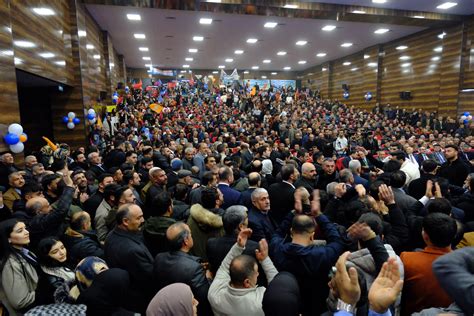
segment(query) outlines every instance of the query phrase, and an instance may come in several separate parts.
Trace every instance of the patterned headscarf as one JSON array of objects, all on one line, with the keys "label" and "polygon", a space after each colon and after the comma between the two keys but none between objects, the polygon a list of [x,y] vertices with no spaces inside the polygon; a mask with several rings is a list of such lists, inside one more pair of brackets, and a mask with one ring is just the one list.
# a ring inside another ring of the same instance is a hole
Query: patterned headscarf
[{"label": "patterned headscarf", "polygon": [[79,263],[76,268],[75,272],[77,284],[81,292],[90,286],[97,275],[106,270],[108,270],[108,267],[105,261],[98,257],[91,256],[85,258],[81,261]]}]

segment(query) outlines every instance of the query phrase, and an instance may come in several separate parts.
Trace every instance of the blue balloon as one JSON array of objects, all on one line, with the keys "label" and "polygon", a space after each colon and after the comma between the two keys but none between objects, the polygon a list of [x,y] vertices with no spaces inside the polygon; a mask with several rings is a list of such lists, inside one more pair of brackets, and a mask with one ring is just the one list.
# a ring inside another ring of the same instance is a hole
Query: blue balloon
[{"label": "blue balloon", "polygon": [[468,124],[469,122],[469,120],[464,120],[463,122],[464,124]]},{"label": "blue balloon", "polygon": [[79,124],[80,123],[80,119],[76,117],[76,118],[73,119],[73,123],[75,124]]},{"label": "blue balloon", "polygon": [[469,116],[470,114],[470,112],[465,112],[464,114],[465,116]]},{"label": "blue balloon", "polygon": [[347,91],[344,91],[343,96],[344,99],[348,99],[350,95]]},{"label": "blue balloon", "polygon": [[69,118],[66,116],[65,115],[62,119],[63,123],[67,123],[66,124],[69,122]]},{"label": "blue balloon", "polygon": [[372,98],[372,93],[371,92],[367,92],[365,95],[365,99],[366,101],[370,101]]},{"label": "blue balloon", "polygon": [[19,136],[19,135],[11,133],[7,133],[4,137],[5,142],[9,145],[13,145],[18,143],[20,139]]},{"label": "blue balloon", "polygon": [[87,116],[88,121],[89,120],[93,120],[95,117],[95,115],[91,113],[90,112]]},{"label": "blue balloon", "polygon": [[204,84],[204,89],[207,90],[208,88],[208,84]]}]

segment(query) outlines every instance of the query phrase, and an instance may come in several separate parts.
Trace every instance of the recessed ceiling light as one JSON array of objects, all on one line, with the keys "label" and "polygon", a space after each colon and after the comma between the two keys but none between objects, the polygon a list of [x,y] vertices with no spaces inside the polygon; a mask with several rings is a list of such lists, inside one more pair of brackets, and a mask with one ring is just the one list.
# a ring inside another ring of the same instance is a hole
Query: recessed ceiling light
[{"label": "recessed ceiling light", "polygon": [[184,64],[183,66],[182,64],[182,68],[187,68],[191,67],[187,64]]},{"label": "recessed ceiling light", "polygon": [[411,71],[408,69],[406,69],[401,72],[405,73],[409,73]]},{"label": "recessed ceiling light", "polygon": [[328,68],[323,67],[322,70],[323,72],[328,70],[326,69]]},{"label": "recessed ceiling light", "polygon": [[386,2],[386,0],[372,0],[372,3],[377,3],[382,4]]},{"label": "recessed ceiling light", "polygon": [[28,41],[23,41],[19,40],[21,41],[14,41],[14,44],[19,47],[27,48],[31,48],[36,46],[36,44],[32,42]]},{"label": "recessed ceiling light", "polygon": [[325,31],[332,31],[337,28],[336,27],[335,25],[334,25],[327,25],[323,27],[322,30]]},{"label": "recessed ceiling light", "polygon": [[249,74],[249,71],[245,71],[242,73],[246,74]]},{"label": "recessed ceiling light", "polygon": [[135,33],[134,36],[136,39],[144,39],[146,38],[145,34],[139,33]]},{"label": "recessed ceiling light", "polygon": [[377,29],[377,30],[373,32],[376,34],[383,34],[390,31],[389,29],[385,28],[379,28],[381,29]]},{"label": "recessed ceiling light", "polygon": [[291,70],[291,67],[290,66],[286,66],[282,69],[287,70]]},{"label": "recessed ceiling light", "polygon": [[141,20],[141,16],[138,14],[127,14],[126,17],[127,15],[127,19],[135,21],[139,21]]},{"label": "recessed ceiling light", "polygon": [[48,16],[55,15],[55,11],[49,8],[41,7],[39,8],[33,8],[33,10],[36,14],[44,16]]},{"label": "recessed ceiling light", "polygon": [[411,63],[405,63],[401,64],[401,67],[407,67],[411,66]]},{"label": "recessed ceiling light", "polygon": [[436,61],[440,60],[440,57],[438,56],[433,57],[431,59],[432,61]]},{"label": "recessed ceiling light", "polygon": [[277,72],[272,72],[271,75],[277,75]]},{"label": "recessed ceiling light", "polygon": [[457,5],[457,3],[455,2],[446,2],[442,4],[437,6],[436,8],[439,9],[443,9],[443,10],[452,8],[453,7]]},{"label": "recessed ceiling light", "polygon": [[92,56],[94,57],[92,58],[96,59],[100,59],[100,55],[97,54]]},{"label": "recessed ceiling light", "polygon": [[193,41],[203,41],[204,37],[202,36],[193,36]]},{"label": "recessed ceiling light", "polygon": [[300,40],[295,43],[295,44],[299,46],[303,46],[307,44],[307,41],[303,40]]},{"label": "recessed ceiling light", "polygon": [[325,57],[327,54],[323,52],[319,53],[318,52],[316,56],[319,57]]},{"label": "recessed ceiling light", "polygon": [[404,56],[400,56],[399,59],[402,60],[406,60],[410,59],[410,56],[402,55]]},{"label": "recessed ceiling light", "polygon": [[261,79],[267,79],[267,76],[263,76],[265,75],[261,76]]},{"label": "recessed ceiling light", "polygon": [[67,63],[63,60],[59,61],[56,61],[55,64],[61,66],[65,66],[66,64]]},{"label": "recessed ceiling light", "polygon": [[145,64],[145,67],[149,67],[149,68],[153,67],[153,64]]},{"label": "recessed ceiling light", "polygon": [[139,47],[139,51],[146,52],[150,51],[149,50],[149,48],[147,47]]},{"label": "recessed ceiling light", "polygon": [[299,62],[298,60],[298,64],[305,64],[308,62],[304,60],[300,60]]},{"label": "recessed ceiling light", "polygon": [[255,70],[259,69],[259,66],[253,66],[251,67],[254,71]]},{"label": "recessed ceiling light", "polygon": [[279,24],[276,22],[266,22],[264,25],[265,28],[274,28]]},{"label": "recessed ceiling light", "polygon": [[180,73],[186,73],[188,71],[184,70],[181,70]]},{"label": "recessed ceiling light", "polygon": [[443,51],[443,47],[441,46],[439,46],[433,49],[435,52],[442,52]]},{"label": "recessed ceiling light", "polygon": [[287,54],[288,53],[284,51],[281,51],[277,52],[278,57],[279,56],[283,56]]},{"label": "recessed ceiling light", "polygon": [[151,57],[145,57],[147,56],[141,58],[144,60],[151,60]]},{"label": "recessed ceiling light", "polygon": [[218,74],[218,71],[214,71],[211,73],[215,74]]},{"label": "recessed ceiling light", "polygon": [[413,18],[422,19],[426,18],[424,17],[426,16],[416,15],[414,16],[413,17]]},{"label": "recessed ceiling light", "polygon": [[233,62],[233,59],[232,58],[228,58],[224,60],[226,61],[225,62],[229,63]]},{"label": "recessed ceiling light", "polygon": [[261,62],[265,63],[271,63],[271,60],[270,59],[266,59]]},{"label": "recessed ceiling light", "polygon": [[0,54],[6,56],[12,56],[14,55],[14,51],[12,50],[3,50],[5,51],[0,51]]},{"label": "recessed ceiling light", "polygon": [[78,36],[81,37],[83,37],[87,36],[87,35],[86,31],[80,30],[78,32]]},{"label": "recessed ceiling light", "polygon": [[23,60],[19,58],[15,57],[14,58],[14,62],[15,66],[17,64],[22,64],[23,62]]},{"label": "recessed ceiling light", "polygon": [[193,53],[197,53],[198,51],[198,49],[192,48],[188,50],[188,52]]},{"label": "recessed ceiling light", "polygon": [[207,0],[207,2],[214,3],[221,3],[221,0]]},{"label": "recessed ceiling light", "polygon": [[435,64],[431,64],[430,63],[429,68],[435,68],[438,66]]},{"label": "recessed ceiling light", "polygon": [[443,32],[441,33],[437,36],[437,37],[441,39],[442,39],[448,34],[444,32]]},{"label": "recessed ceiling light", "polygon": [[355,71],[359,69],[357,68],[351,68],[351,71]]},{"label": "recessed ceiling light", "polygon": [[346,66],[351,65],[351,62],[344,62],[343,65]]},{"label": "recessed ceiling light", "polygon": [[90,44],[87,44],[86,47],[86,49],[90,50],[94,49],[94,45]]},{"label": "recessed ceiling light", "polygon": [[252,44],[256,43],[256,42],[259,40],[254,38],[250,38],[245,42]]},{"label": "recessed ceiling light", "polygon": [[378,65],[378,63],[372,62],[367,64],[369,65],[367,66],[372,67],[377,67]]},{"label": "recessed ceiling light", "polygon": [[40,53],[39,56],[45,58],[51,58],[55,56],[56,55],[50,52],[46,52],[44,53]]},{"label": "recessed ceiling light", "polygon": [[288,4],[284,5],[284,8],[290,9],[294,9],[298,8],[298,5],[292,4]]},{"label": "recessed ceiling light", "polygon": [[210,18],[201,18],[199,21],[200,24],[204,24],[208,25],[213,23],[211,22],[214,21]]},{"label": "recessed ceiling light", "polygon": [[366,54],[365,53],[363,57],[365,58],[363,59],[366,59],[370,58],[370,55]]},{"label": "recessed ceiling light", "polygon": [[116,65],[113,63],[111,63],[109,64],[110,68],[112,68]]},{"label": "recessed ceiling light", "polygon": [[341,47],[350,47],[354,44],[353,43],[347,42],[342,44],[341,43]]},{"label": "recessed ceiling light", "polygon": [[404,50],[408,48],[408,46],[404,45],[399,45],[401,46],[397,46],[396,49],[399,50]]},{"label": "recessed ceiling light", "polygon": [[193,58],[191,57],[187,57],[186,56],[185,61],[193,61]]},{"label": "recessed ceiling light", "polygon": [[242,50],[236,50],[235,49],[234,54],[238,54],[239,55],[244,53],[244,51]]},{"label": "recessed ceiling light", "polygon": [[225,65],[219,65],[218,68],[220,69],[224,69],[225,67]]},{"label": "recessed ceiling light", "polygon": [[359,10],[356,10],[352,11],[352,13],[357,14],[365,14],[366,12],[367,11]]}]

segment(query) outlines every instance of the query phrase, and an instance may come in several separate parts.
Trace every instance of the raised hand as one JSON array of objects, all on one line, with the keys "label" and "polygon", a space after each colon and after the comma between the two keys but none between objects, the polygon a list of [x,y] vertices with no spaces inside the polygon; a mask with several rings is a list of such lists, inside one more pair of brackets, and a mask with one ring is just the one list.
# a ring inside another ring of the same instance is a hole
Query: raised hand
[{"label": "raised hand", "polygon": [[261,239],[259,243],[259,249],[256,249],[255,251],[257,260],[261,262],[265,260],[268,256],[268,244],[266,240],[265,239]]},{"label": "raised hand", "polygon": [[245,246],[248,239],[251,235],[252,234],[252,230],[249,228],[244,228],[246,229],[242,229],[239,233],[237,240],[238,245],[243,248]]},{"label": "raised hand", "polygon": [[320,195],[319,190],[314,190],[313,193],[311,204],[311,215],[315,217],[321,215]]},{"label": "raised hand", "polygon": [[359,239],[365,241],[369,240],[375,237],[376,235],[370,227],[365,223],[356,222],[347,229],[347,232],[350,238],[354,239],[359,240]]},{"label": "raised hand", "polygon": [[403,287],[403,280],[401,280],[398,264],[395,258],[389,258],[387,262],[384,263],[378,277],[374,281],[369,291],[368,298],[369,298],[370,308],[377,313],[382,314],[386,312],[387,310],[396,300]]},{"label": "raised hand", "polygon": [[393,192],[391,188],[384,184],[383,184],[379,186],[379,198],[384,201],[386,205],[393,204],[395,204],[394,196]]},{"label": "raised hand", "polygon": [[433,186],[433,182],[432,180],[428,180],[426,184],[426,188],[425,195],[426,197],[431,198],[433,197],[433,192],[432,190]]},{"label": "raised hand", "polygon": [[337,288],[337,293],[339,293],[339,298],[346,303],[354,305],[359,301],[361,293],[360,288],[358,281],[358,277],[357,270],[353,267],[349,268],[349,272],[347,271],[346,264],[347,258],[350,254],[350,252],[346,252],[340,256],[336,264],[336,273],[334,277],[335,284]]}]

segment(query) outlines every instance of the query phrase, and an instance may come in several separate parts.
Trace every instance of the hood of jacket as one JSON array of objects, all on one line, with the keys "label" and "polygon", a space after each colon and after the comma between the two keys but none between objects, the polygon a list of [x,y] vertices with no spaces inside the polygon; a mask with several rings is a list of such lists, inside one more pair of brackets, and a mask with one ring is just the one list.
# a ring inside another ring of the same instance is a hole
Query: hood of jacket
[{"label": "hood of jacket", "polygon": [[194,204],[190,210],[190,216],[197,224],[201,228],[210,228],[214,229],[223,227],[222,217],[219,215],[214,213],[209,210],[205,209],[202,205],[198,204]]}]

